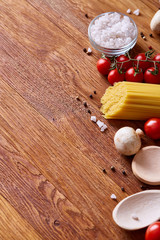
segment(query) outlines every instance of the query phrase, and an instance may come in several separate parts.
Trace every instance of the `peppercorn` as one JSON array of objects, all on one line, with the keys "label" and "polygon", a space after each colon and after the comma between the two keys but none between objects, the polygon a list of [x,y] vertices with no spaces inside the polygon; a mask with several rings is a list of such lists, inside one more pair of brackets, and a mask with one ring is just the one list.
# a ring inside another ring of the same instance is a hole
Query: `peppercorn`
[{"label": "peppercorn", "polygon": [[94,94],[96,94],[96,91],[94,91]]},{"label": "peppercorn", "polygon": [[141,185],[140,187],[142,190],[146,190],[147,188],[145,185]]},{"label": "peppercorn", "polygon": [[125,190],[124,187],[121,187],[121,189],[124,193]]},{"label": "peppercorn", "polygon": [[148,35],[151,37],[153,37],[152,33]]},{"label": "peppercorn", "polygon": [[111,166],[111,169],[114,173],[115,171],[115,167],[113,166]]},{"label": "peppercorn", "polygon": [[87,103],[85,101],[83,105],[85,106],[83,107],[87,107]]},{"label": "peppercorn", "polygon": [[106,170],[104,169],[102,170],[104,174],[107,174]]},{"label": "peppercorn", "polygon": [[85,14],[85,17],[88,18],[88,14]]},{"label": "peppercorn", "polygon": [[88,113],[91,114],[91,112],[88,108]]},{"label": "peppercorn", "polygon": [[76,100],[79,101],[80,101],[80,99],[77,95]]},{"label": "peppercorn", "polygon": [[91,93],[89,96],[92,100],[93,98],[92,94]]},{"label": "peppercorn", "polygon": [[143,38],[144,35],[143,32],[140,32],[140,34]]},{"label": "peppercorn", "polygon": [[123,175],[126,175],[126,173],[124,169],[122,172]]},{"label": "peppercorn", "polygon": [[86,54],[87,50],[86,47],[85,49],[84,47],[83,50]]},{"label": "peppercorn", "polygon": [[147,47],[150,49],[148,50],[152,50],[153,49],[152,46]]}]

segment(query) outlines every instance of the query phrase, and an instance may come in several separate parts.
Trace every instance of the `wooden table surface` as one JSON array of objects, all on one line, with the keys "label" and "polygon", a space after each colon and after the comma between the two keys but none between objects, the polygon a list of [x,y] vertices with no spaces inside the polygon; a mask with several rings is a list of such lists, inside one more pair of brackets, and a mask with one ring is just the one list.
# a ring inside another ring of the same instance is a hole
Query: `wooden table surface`
[{"label": "wooden table surface", "polygon": [[[0,7],[0,91],[0,240],[37,240],[41,239],[68,240],[143,240],[145,230],[128,232],[119,228],[112,219],[112,211],[118,202],[127,196],[140,191],[142,185],[133,175],[131,168],[131,158],[123,157],[118,154],[113,145],[113,137],[117,129],[127,125],[136,128],[142,128],[144,123],[139,121],[104,120],[99,110],[101,97],[108,85],[106,78],[101,76],[96,69],[96,63],[100,55],[95,49],[90,56],[83,52],[83,48],[91,47],[87,35],[88,25],[94,17],[104,12],[117,11],[124,13],[129,8],[133,11],[138,8],[140,9],[140,16],[131,15],[138,26],[139,32],[143,31],[147,38],[146,42],[139,35],[137,44],[132,52],[135,53],[148,51],[148,45],[153,47],[157,53],[159,49],[160,37],[156,35],[152,38],[148,37],[151,32],[149,26],[150,20],[160,5],[157,0],[122,0],[100,0],[4,0],[0,0]],[[100,120],[104,121],[109,129],[102,133],[96,125],[90,121],[89,109]],[[146,138],[143,142],[143,146],[155,144],[160,146],[160,142],[153,142]],[[117,195],[117,201],[112,200],[109,196],[113,193]],[[110,166],[115,166],[116,172],[111,171]],[[87,101],[88,107],[84,107],[83,103]],[[126,176],[122,174],[123,169],[127,172]],[[89,98],[89,94],[93,94],[93,99]],[[125,192],[121,191],[121,187],[125,187]],[[75,100],[78,95],[80,101]],[[106,169],[106,175],[102,169]],[[84,15],[88,13],[88,18]]]}]

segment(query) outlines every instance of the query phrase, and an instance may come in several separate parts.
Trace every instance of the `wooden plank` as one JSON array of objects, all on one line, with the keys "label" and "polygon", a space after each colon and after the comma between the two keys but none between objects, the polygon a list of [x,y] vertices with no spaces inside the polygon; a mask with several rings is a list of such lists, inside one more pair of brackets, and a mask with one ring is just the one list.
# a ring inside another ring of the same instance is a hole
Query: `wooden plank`
[{"label": "wooden plank", "polygon": [[[78,148],[87,156],[91,153],[90,159],[98,166],[102,168],[106,166],[107,170],[112,165],[116,165],[118,172],[115,177],[113,173],[109,173],[120,186],[125,186],[129,194],[139,190],[139,182],[134,178],[130,168],[130,162],[126,161],[124,162],[123,158],[119,156],[113,148],[109,146],[109,142],[112,141],[114,133],[118,127],[126,125],[125,121],[114,121],[107,136],[110,140],[106,142],[106,135],[101,135],[101,141],[99,141],[100,132],[98,128],[96,128],[91,124],[89,115],[81,102],[77,103],[75,99],[78,91],[80,92],[82,100],[87,101],[92,112],[102,119],[98,110],[99,100],[104,91],[104,80],[102,77],[100,82],[94,78],[94,87],[92,81],[88,80],[79,74],[77,76],[72,74],[69,64],[72,62],[71,58],[68,64],[66,59],[60,57],[60,62],[58,61],[60,54],[54,52],[52,59],[55,58],[54,64],[57,65],[56,76],[43,64],[36,59],[32,59],[32,55],[12,38],[2,30],[1,33],[1,57],[6,60],[1,63],[1,71],[6,82],[7,82],[13,87],[44,116],[51,121],[53,116],[55,119],[54,123],[61,132]],[[93,101],[84,95],[90,95],[90,89],[98,89],[98,94],[95,96]],[[128,173],[128,183],[126,186],[126,180],[121,173],[124,168]],[[141,127],[142,123],[127,122],[128,125],[135,127]],[[64,70],[61,70],[60,64],[64,60],[63,66],[66,66]],[[92,144],[87,144],[92,140]],[[89,55],[87,59],[89,63]],[[17,60],[15,64],[15,56]],[[76,67],[73,71],[76,72]],[[134,184],[134,190],[132,187]]]},{"label": "wooden plank", "polygon": [[[0,67],[2,78],[0,82],[0,113],[1,129],[0,154],[2,159],[0,176],[3,184],[0,185],[0,190],[8,201],[30,225],[46,239],[115,239],[138,240],[144,238],[144,230],[132,233],[121,230],[114,224],[111,215],[112,210],[117,203],[110,200],[110,194],[114,192],[120,200],[129,194],[140,191],[140,182],[131,174],[130,159],[120,156],[113,147],[113,137],[116,130],[120,127],[127,125],[134,127],[143,127],[143,123],[126,121],[105,121],[110,128],[102,135],[98,129],[90,120],[90,116],[82,103],[86,101],[93,114],[102,120],[99,110],[99,102],[104,90],[108,85],[105,78],[99,75],[96,69],[96,62],[99,55],[95,50],[90,57],[83,52],[83,47],[88,47],[87,29],[89,21],[98,14],[105,10],[109,11],[113,10],[125,12],[129,7],[133,9],[140,8],[141,16],[132,16],[138,24],[139,30],[144,32],[148,37],[148,23],[156,8],[152,3],[156,1],[117,1],[95,1],[48,0],[36,1],[24,0],[8,1],[2,0],[0,4],[1,12],[0,21],[1,25],[0,44],[0,52],[1,56]],[[152,39],[148,38],[146,42],[139,37],[134,52],[147,50],[150,44],[158,51],[159,43],[156,37]],[[93,99],[88,98],[94,89],[98,92]],[[156,144],[150,140],[146,139],[142,145]],[[116,173],[111,172],[110,165],[116,166]],[[55,217],[60,221],[60,225],[54,225]],[[125,187],[127,193],[121,192],[120,186]],[[106,175],[101,171],[104,167],[108,170]],[[122,175],[123,168],[127,171],[127,176]],[[80,96],[81,102],[76,101],[76,95]],[[84,18],[85,13],[89,13],[89,19]],[[7,171],[8,177],[4,176]]]},{"label": "wooden plank", "polygon": [[30,239],[42,240],[42,238],[26,220],[20,216],[14,208],[8,203],[4,197],[0,195],[0,238],[4,240],[9,240],[13,239],[20,240],[32,240]]},{"label": "wooden plank", "polygon": [[[22,156],[20,154],[8,141],[1,134],[0,137],[0,182],[1,180],[0,189],[1,193],[17,211],[24,219],[40,233],[43,239],[75,239],[82,239],[94,238],[94,224],[82,214],[79,210],[44,177],[33,165]],[[6,239],[12,239],[10,235],[6,235]],[[14,210],[13,212],[13,222],[16,221],[16,216],[14,219]],[[30,239],[25,234],[24,235],[24,239]],[[20,239],[21,231],[20,232],[18,239]],[[6,208],[4,208],[4,213],[5,215]],[[16,232],[13,238],[16,238]],[[3,227],[2,233],[3,235],[4,228]],[[17,229],[17,236],[19,231]],[[6,227],[8,227],[8,222]],[[14,226],[10,226],[14,228]]]},{"label": "wooden plank", "polygon": [[[0,105],[1,121],[1,133],[11,144],[15,144],[17,149],[23,154],[28,161],[33,163],[49,181],[57,187],[78,209],[96,225],[96,232],[97,236],[110,236],[111,228],[114,239],[119,239],[118,234],[122,234],[121,230],[113,224],[110,217],[106,217],[111,214],[111,210],[117,204],[109,198],[113,190],[120,201],[125,195],[125,193],[121,194],[121,190],[115,184],[108,176],[103,174],[101,170],[96,167],[94,163],[93,163],[63,137],[53,126],[34,110],[16,93],[1,79],[0,83],[1,93]],[[101,224],[103,221],[105,224]]]}]

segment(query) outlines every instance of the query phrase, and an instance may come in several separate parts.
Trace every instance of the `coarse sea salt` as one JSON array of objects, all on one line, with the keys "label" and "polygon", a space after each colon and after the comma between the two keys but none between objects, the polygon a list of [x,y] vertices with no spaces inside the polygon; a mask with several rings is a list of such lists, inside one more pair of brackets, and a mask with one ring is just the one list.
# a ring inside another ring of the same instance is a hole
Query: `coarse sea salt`
[{"label": "coarse sea salt", "polygon": [[91,121],[96,122],[96,116],[91,116]]},{"label": "coarse sea salt", "polygon": [[99,128],[102,128],[104,124],[102,121],[99,120],[96,122]]},{"label": "coarse sea salt", "polygon": [[131,9],[127,9],[129,10],[125,11],[129,14],[131,13]]},{"label": "coarse sea salt", "polygon": [[136,9],[133,13],[133,14],[138,16],[140,14],[140,10],[138,9]]},{"label": "coarse sea salt", "polygon": [[111,194],[110,198],[111,196],[111,199],[116,200],[117,198],[115,194]]},{"label": "coarse sea salt", "polygon": [[107,13],[104,15],[95,20],[95,21],[91,28],[91,36],[94,41],[99,45],[102,47],[109,48],[119,48],[124,46],[130,43],[136,36],[136,29],[134,25],[130,20],[131,19],[127,16],[122,16],[121,14],[114,12],[116,13]]}]

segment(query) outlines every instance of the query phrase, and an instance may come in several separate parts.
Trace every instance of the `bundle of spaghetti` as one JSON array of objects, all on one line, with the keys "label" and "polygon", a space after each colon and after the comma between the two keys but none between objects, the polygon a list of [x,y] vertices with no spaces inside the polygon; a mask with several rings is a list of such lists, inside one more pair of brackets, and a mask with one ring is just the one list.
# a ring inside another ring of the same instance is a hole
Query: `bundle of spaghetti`
[{"label": "bundle of spaghetti", "polygon": [[114,85],[114,86],[107,88],[106,92],[105,93],[101,99],[102,106],[101,107],[101,111],[106,119],[117,119],[140,120],[145,120],[154,117],[159,117],[160,119],[160,85],[156,84],[139,83],[131,82],[127,82],[123,81],[125,82],[119,82]]}]

